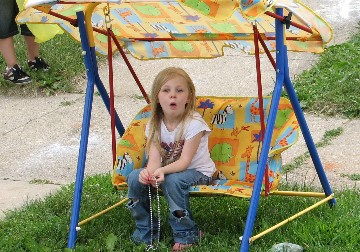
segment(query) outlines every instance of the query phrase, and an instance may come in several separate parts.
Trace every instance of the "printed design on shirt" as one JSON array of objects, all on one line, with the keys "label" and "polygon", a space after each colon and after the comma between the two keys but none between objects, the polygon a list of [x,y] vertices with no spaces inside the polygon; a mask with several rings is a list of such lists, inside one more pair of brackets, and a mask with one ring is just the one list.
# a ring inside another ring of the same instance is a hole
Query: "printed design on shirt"
[{"label": "printed design on shirt", "polygon": [[177,141],[169,143],[161,142],[161,144],[160,145],[164,152],[162,163],[164,165],[166,165],[176,161],[180,158],[185,141],[186,140],[179,140],[181,141]]}]

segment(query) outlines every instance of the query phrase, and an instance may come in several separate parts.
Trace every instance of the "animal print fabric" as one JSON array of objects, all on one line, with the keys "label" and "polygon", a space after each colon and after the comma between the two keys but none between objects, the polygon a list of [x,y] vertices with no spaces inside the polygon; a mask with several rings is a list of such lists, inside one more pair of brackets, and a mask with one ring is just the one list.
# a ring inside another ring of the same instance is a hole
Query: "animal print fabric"
[{"label": "animal print fabric", "polygon": [[[312,32],[305,31],[292,25],[284,31],[287,42],[287,50],[294,51],[320,53],[324,51],[325,44],[330,42],[333,36],[333,32],[331,26],[312,10],[298,0],[239,0],[235,1],[223,0],[213,0],[145,1],[95,0],[91,1],[77,0],[58,1],[50,0],[26,0],[25,5],[27,9],[18,14],[17,23],[38,23],[57,24],[75,40],[80,41],[79,29],[60,17],[76,20],[78,11],[90,10],[91,2],[102,2],[94,8],[91,18],[91,24],[93,28],[105,31],[109,21],[113,31],[119,42],[132,56],[140,60],[167,58],[213,58],[223,56],[225,47],[240,52],[255,54],[255,48],[253,34],[254,19],[269,51],[276,51],[275,34],[275,19],[265,13],[269,12],[274,13],[275,6],[284,7],[284,16],[288,16],[290,12],[293,13],[291,20],[296,23],[311,28]],[[107,36],[94,30],[92,37],[96,52],[106,56],[108,52]],[[110,2],[110,11],[109,16],[104,16],[104,10],[109,5],[105,2]],[[117,52],[116,44],[113,42],[112,52]],[[56,17],[48,13],[57,13]],[[260,54],[265,52],[260,48]]]},{"label": "animal print fabric", "polygon": [[[239,197],[250,197],[256,175],[262,145],[261,140],[261,132],[259,99],[255,97],[197,97],[196,109],[207,123],[212,131],[209,137],[209,149],[211,157],[215,163],[217,170],[210,185],[193,186],[190,193],[223,194]],[[127,189],[126,177],[131,171],[145,166],[146,160],[144,151],[146,142],[145,127],[150,115],[150,106],[148,105],[137,114],[117,145],[117,160],[114,166],[112,182],[117,189]],[[282,160],[281,153],[295,143],[298,138],[298,123],[290,101],[281,97],[275,124],[267,163],[270,189],[276,191],[280,181]],[[271,102],[270,97],[264,97],[263,102],[266,123]]]}]

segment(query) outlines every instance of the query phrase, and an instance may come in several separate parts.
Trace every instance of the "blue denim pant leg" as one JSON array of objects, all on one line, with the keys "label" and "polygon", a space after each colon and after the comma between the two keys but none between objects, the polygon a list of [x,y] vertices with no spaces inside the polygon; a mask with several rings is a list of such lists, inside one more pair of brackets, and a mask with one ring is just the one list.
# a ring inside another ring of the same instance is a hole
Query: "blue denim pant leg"
[{"label": "blue denim pant leg", "polygon": [[[187,169],[187,170],[180,172],[166,175],[164,182],[160,184],[160,188],[162,189],[163,193],[166,198],[169,205],[170,210],[169,217],[169,221],[172,228],[173,233],[174,241],[184,244],[190,244],[194,243],[198,240],[199,236],[199,231],[198,227],[193,218],[190,208],[190,197],[189,190],[190,186],[209,183],[210,178],[199,172],[194,169]],[[184,215],[183,217],[179,217],[176,212],[181,211]]]},{"label": "blue denim pant leg", "polygon": [[139,174],[142,169],[138,169],[133,171],[129,174],[127,178],[128,190],[128,197],[130,201],[127,206],[135,221],[136,225],[136,229],[131,237],[134,242],[138,244],[142,243],[151,244],[151,238],[153,238],[153,240],[157,239],[158,234],[157,230],[158,230],[157,226],[158,222],[156,217],[153,215],[153,233],[151,237],[151,230],[150,207],[150,203],[148,190],[148,186],[143,184],[139,182]]}]

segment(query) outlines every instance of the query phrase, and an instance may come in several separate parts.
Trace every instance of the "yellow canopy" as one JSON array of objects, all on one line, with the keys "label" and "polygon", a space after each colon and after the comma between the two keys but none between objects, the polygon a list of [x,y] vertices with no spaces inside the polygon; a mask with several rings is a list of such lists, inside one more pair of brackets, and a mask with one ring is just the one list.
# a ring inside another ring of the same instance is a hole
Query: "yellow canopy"
[{"label": "yellow canopy", "polygon": [[[222,56],[224,47],[228,47],[251,54],[254,53],[253,32],[253,23],[257,26],[263,40],[270,51],[275,50],[275,19],[273,15],[276,7],[284,7],[284,17],[293,12],[291,21],[309,30],[305,31],[293,25],[286,30],[287,46],[289,51],[306,51],[316,53],[322,52],[325,44],[331,40],[333,35],[332,29],[323,19],[298,0],[279,0],[275,1],[251,0],[232,1],[222,0],[196,0],[166,1],[136,0],[122,1],[118,0],[96,1],[67,0],[63,1],[35,0],[26,0],[25,5],[25,10],[19,14],[17,21],[21,23],[53,23],[57,24],[75,39],[80,41],[78,29],[65,19],[69,18],[75,20],[77,11],[92,11],[91,22],[94,30],[94,41],[97,52],[107,55],[107,46],[106,27],[110,25],[119,42],[135,57],[139,59],[173,58],[177,57],[186,58],[210,58]],[[108,16],[106,9],[107,5],[109,9]],[[115,45],[112,51],[116,51]]]}]

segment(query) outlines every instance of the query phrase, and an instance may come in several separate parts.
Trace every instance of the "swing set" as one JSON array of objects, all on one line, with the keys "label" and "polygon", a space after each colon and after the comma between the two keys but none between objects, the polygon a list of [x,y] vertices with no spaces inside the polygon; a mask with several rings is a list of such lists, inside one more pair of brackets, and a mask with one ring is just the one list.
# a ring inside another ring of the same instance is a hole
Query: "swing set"
[{"label": "swing set", "polygon": [[[127,190],[126,176],[133,170],[144,166],[146,160],[144,150],[146,141],[144,129],[150,115],[150,106],[148,105],[138,112],[126,131],[114,107],[114,88],[112,66],[112,56],[115,51],[119,51],[146,101],[150,102],[146,92],[127,58],[124,48],[133,56],[142,60],[168,58],[212,58],[222,56],[224,46],[255,55],[258,90],[258,97],[232,97],[198,96],[196,104],[197,110],[212,129],[209,139],[209,150],[217,168],[212,184],[191,187],[191,196],[230,196],[242,198],[250,198],[246,222],[239,251],[248,251],[252,242],[298,217],[327,202],[332,208],[336,203],[334,195],[328,181],[290,78],[287,51],[306,51],[314,53],[322,53],[324,45],[332,39],[332,31],[328,24],[302,3],[296,0],[260,1],[237,0],[239,1],[213,0],[191,1],[94,0],[90,1],[76,0],[51,1],[47,0],[26,0],[24,11],[20,13],[17,20],[21,23],[56,23],[75,39],[81,42],[88,80],[87,85],[74,195],[68,242],[68,248],[75,248],[76,238],[81,226],[120,205],[124,204],[129,199],[123,199],[116,204],[80,222],[79,218],[94,87],[96,85],[111,118],[113,172],[112,183],[118,190]],[[300,129],[301,130],[322,186],[324,193],[314,192],[284,191],[277,190],[281,176],[281,153],[297,141]],[[315,197],[320,198],[318,202],[256,235],[252,234],[259,201],[261,196],[267,197],[273,195]],[[271,96],[263,97],[262,93],[260,53],[266,53],[276,73],[276,82]],[[109,95],[99,76],[96,59],[96,53],[108,55],[109,75]],[[284,87],[289,99],[282,98],[281,93]],[[116,130],[121,138],[116,144]],[[276,55],[274,60],[272,52]]]}]

